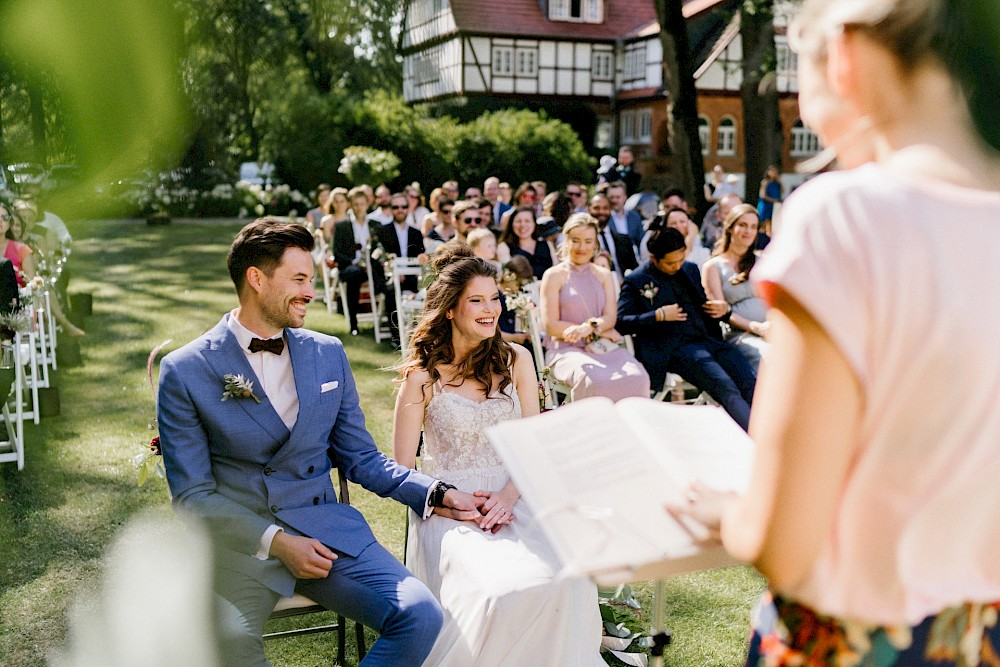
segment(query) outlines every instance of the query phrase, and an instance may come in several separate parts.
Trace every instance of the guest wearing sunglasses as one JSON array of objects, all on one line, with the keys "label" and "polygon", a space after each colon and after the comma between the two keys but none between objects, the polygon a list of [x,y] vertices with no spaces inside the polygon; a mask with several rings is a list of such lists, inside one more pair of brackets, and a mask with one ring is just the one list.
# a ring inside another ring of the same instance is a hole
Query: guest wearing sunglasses
[{"label": "guest wearing sunglasses", "polygon": [[573,181],[568,183],[565,190],[565,194],[571,201],[573,208],[572,213],[587,212],[586,199],[588,193],[584,187],[579,182]]},{"label": "guest wearing sunglasses", "polygon": [[442,196],[434,204],[435,211],[424,218],[422,225],[424,232],[424,248],[427,253],[433,253],[444,244],[456,236],[457,230],[452,218],[454,202],[450,197]]},{"label": "guest wearing sunglasses", "polygon": [[467,237],[468,233],[477,228],[486,228],[485,224],[486,218],[483,216],[476,200],[465,199],[456,203],[452,209],[452,216],[456,230],[455,238],[463,242],[467,242]]},{"label": "guest wearing sunglasses", "polygon": [[[394,221],[378,229],[378,240],[385,252],[399,258],[408,258],[425,259],[423,242],[423,238],[419,230],[409,225],[407,221],[410,213],[410,209],[407,195],[402,193],[393,194],[390,200],[390,208]],[[381,283],[385,286],[386,310],[388,314],[391,338],[394,347],[400,347],[400,337],[398,325],[394,289],[385,280],[381,262],[375,261],[372,265],[373,275],[382,275]],[[404,290],[417,292],[417,282],[415,277],[411,276],[404,279],[402,286]]]}]

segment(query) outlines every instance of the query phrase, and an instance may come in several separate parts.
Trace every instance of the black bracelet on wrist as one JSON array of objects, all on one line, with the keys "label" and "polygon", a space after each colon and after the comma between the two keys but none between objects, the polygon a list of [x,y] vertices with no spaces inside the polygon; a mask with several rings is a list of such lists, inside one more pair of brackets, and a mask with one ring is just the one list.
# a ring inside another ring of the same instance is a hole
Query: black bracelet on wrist
[{"label": "black bracelet on wrist", "polygon": [[428,502],[430,507],[444,507],[443,503],[445,495],[448,490],[457,488],[457,487],[441,480],[439,480],[431,490]]}]

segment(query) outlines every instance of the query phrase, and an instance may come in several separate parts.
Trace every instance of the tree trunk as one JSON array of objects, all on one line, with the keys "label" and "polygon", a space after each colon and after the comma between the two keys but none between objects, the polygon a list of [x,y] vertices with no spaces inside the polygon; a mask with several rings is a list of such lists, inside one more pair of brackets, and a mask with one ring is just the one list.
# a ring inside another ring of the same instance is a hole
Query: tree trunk
[{"label": "tree trunk", "polygon": [[37,83],[29,82],[27,88],[29,99],[33,141],[36,163],[47,167],[48,162],[46,142],[46,131],[43,92]]},{"label": "tree trunk", "polygon": [[769,164],[774,164],[781,168],[783,134],[779,112],[775,70],[776,57],[773,21],[773,3],[769,0],[754,0],[743,5],[740,28],[742,47],[742,59],[743,81],[741,87],[741,95],[743,106],[743,127],[746,186],[746,202],[753,205],[757,203],[760,183]]},{"label": "tree trunk", "polygon": [[672,170],[677,186],[683,190],[690,205],[694,204],[700,215],[706,210],[703,184],[704,178],[704,166],[698,129],[697,93],[693,77],[693,67],[686,24],[681,0],[656,0],[657,17],[661,26],[661,34],[665,88],[668,94],[668,139],[671,152]]}]

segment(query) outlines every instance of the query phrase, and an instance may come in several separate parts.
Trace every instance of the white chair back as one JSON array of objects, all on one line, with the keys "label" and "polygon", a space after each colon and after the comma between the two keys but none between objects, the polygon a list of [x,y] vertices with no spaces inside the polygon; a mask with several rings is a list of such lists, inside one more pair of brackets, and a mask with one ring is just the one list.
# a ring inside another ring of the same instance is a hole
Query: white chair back
[{"label": "white chair back", "polygon": [[423,271],[422,265],[415,258],[394,258],[392,266],[392,278],[400,336],[401,352],[404,356],[406,353],[413,324],[420,315],[423,309],[423,299],[419,296],[421,292],[414,293],[402,288],[402,283],[406,277],[415,277],[418,283]]},{"label": "white chair back", "polygon": [[[385,296],[376,290],[372,265],[375,260],[371,259],[372,248],[370,239],[365,249],[366,255],[365,262],[370,303],[371,308],[370,313],[357,313],[357,322],[369,322],[373,324],[375,341],[378,343],[391,337],[387,327],[383,330],[383,324],[385,316]],[[342,299],[345,306],[345,316],[347,316],[346,289],[342,293]]]}]

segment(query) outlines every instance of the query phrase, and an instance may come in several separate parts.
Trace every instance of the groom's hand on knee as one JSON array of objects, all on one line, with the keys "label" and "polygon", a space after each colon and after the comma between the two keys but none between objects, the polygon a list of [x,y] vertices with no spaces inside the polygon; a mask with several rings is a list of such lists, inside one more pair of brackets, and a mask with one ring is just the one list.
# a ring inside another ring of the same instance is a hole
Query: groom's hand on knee
[{"label": "groom's hand on knee", "polygon": [[332,567],[333,561],[337,559],[337,555],[322,543],[316,539],[300,536],[290,535],[284,531],[279,531],[275,535],[271,545],[270,554],[278,558],[297,579],[321,579],[327,577]]}]

